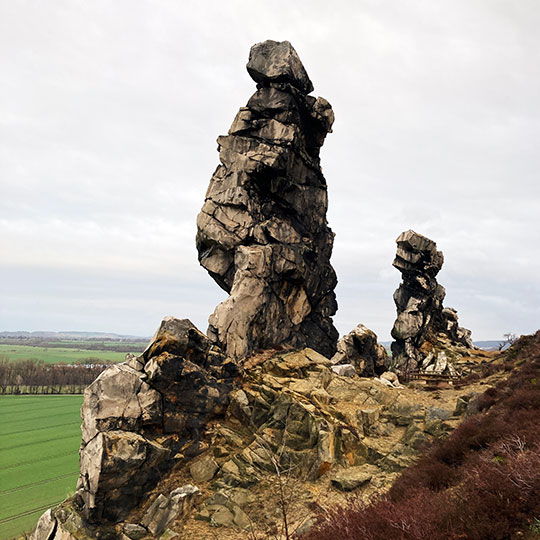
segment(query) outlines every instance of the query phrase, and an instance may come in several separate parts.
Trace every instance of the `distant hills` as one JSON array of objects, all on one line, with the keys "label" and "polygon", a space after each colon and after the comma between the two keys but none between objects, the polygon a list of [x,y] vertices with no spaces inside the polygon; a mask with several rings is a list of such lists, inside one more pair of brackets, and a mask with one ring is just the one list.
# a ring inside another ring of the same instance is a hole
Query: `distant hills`
[{"label": "distant hills", "polygon": [[[24,331],[0,331],[0,339],[49,339],[60,340],[64,339],[79,340],[87,340],[91,339],[102,340],[115,340],[148,341],[150,337],[101,332],[64,331],[60,332],[42,331],[36,331],[32,332]],[[498,350],[500,345],[505,341],[502,337],[500,340],[486,340],[473,342],[475,346],[485,350]],[[380,342],[385,348],[390,349],[391,341]]]},{"label": "distant hills", "polygon": [[89,332],[67,331],[58,332],[42,331],[36,331],[32,332],[24,331],[0,331],[0,338],[29,339],[33,338],[46,339],[54,339],[58,340],[62,339],[81,340],[97,339],[101,340],[106,339],[115,340],[146,341],[150,339],[149,337],[129,335],[123,335],[114,333],[100,332]]},{"label": "distant hills", "polygon": [[[498,350],[501,343],[505,342],[506,339],[502,338],[498,340],[492,340],[474,341],[473,344],[477,347],[484,350]],[[383,341],[385,342],[380,342],[385,348],[390,349],[392,341]],[[509,346],[505,345],[504,350]]]}]

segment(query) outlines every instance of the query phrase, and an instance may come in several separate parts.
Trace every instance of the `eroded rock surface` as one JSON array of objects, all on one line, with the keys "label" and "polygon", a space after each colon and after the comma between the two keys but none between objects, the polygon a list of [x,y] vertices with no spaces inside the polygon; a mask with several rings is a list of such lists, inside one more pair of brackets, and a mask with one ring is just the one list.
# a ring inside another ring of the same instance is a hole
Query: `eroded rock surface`
[{"label": "eroded rock surface", "polygon": [[327,223],[327,186],[319,164],[319,150],[335,119],[330,104],[324,99],[306,95],[314,88],[296,52],[289,42],[266,41],[251,48],[247,69],[259,88],[236,116],[228,135],[218,139],[221,163],[212,177],[201,212],[198,217],[197,246],[200,263],[231,297],[218,306],[210,318],[208,335],[231,357],[244,358],[256,350],[282,345],[298,348],[308,346],[328,356],[334,354],[338,335],[331,318],[337,308],[334,290],[337,280],[330,262],[334,236]]},{"label": "eroded rock surface", "polygon": [[[227,402],[218,414],[206,418],[196,453],[189,452],[193,442],[180,444],[176,434],[166,434],[152,425],[141,425],[139,433],[118,430],[100,431],[85,447],[90,471],[95,467],[97,476],[87,475],[92,483],[97,478],[95,509],[101,505],[103,518],[114,511],[118,521],[107,519],[87,521],[81,491],[42,519],[37,540],[49,540],[48,534],[56,540],[87,540],[99,537],[139,540],[149,538],[211,538],[218,527],[217,536],[229,540],[238,538],[255,524],[262,537],[270,536],[279,503],[279,473],[285,476],[292,523],[299,526],[312,517],[313,493],[326,493],[327,501],[342,502],[343,491],[353,490],[365,500],[387,489],[402,469],[413,462],[420,448],[432,439],[453,429],[459,422],[457,415],[468,411],[463,397],[450,390],[443,390],[433,397],[423,390],[386,386],[381,379],[339,375],[333,371],[332,361],[311,349],[256,354],[251,360],[251,366],[240,374]],[[163,463],[157,481],[147,482],[143,498],[132,492],[153,467],[149,461],[159,456],[159,449],[149,450],[150,443],[172,450]],[[169,321],[168,325],[197,330],[185,321]]]},{"label": "eroded rock surface", "polygon": [[401,272],[403,281],[393,295],[397,310],[397,317],[391,333],[395,340],[392,344],[393,362],[393,370],[404,371],[420,368],[442,373],[447,370],[452,371],[452,364],[448,362],[447,354],[443,349],[449,350],[453,347],[460,347],[465,350],[473,348],[470,331],[458,325],[457,312],[451,308],[442,308],[446,292],[443,286],[438,283],[436,277],[444,262],[443,254],[438,250],[435,242],[410,230],[401,234],[397,239],[397,251],[393,266]]}]

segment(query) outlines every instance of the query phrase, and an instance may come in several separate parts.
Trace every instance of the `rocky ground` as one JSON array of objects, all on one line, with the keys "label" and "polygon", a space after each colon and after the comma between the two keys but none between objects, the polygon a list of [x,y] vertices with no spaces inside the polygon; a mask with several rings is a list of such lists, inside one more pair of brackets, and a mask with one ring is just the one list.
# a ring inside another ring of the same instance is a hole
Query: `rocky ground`
[{"label": "rocky ground", "polygon": [[[342,503],[352,492],[367,502],[375,495],[388,489],[401,470],[413,462],[419,450],[435,437],[443,436],[457,426],[463,416],[473,409],[470,398],[496,382],[501,375],[458,389],[450,387],[434,391],[426,391],[417,383],[405,388],[392,388],[375,379],[349,378],[332,374],[325,359],[308,350],[275,357],[260,366],[258,373],[250,375],[232,403],[225,424],[215,424],[209,434],[209,449],[200,459],[217,465],[215,476],[206,483],[196,483],[203,493],[200,509],[186,520],[181,538],[253,538],[246,530],[239,532],[242,526],[255,529],[257,539],[283,535],[282,503],[286,502],[289,531],[304,532],[312,524],[316,509]],[[195,481],[184,472],[180,482]],[[310,439],[307,435],[316,425],[319,430]],[[276,473],[277,468],[282,476],[281,482]],[[284,497],[280,493],[280,483],[284,489]]]},{"label": "rocky ground", "polygon": [[[294,352],[269,352],[252,358],[231,398],[224,416],[208,423],[195,456],[178,453],[174,467],[145,497],[143,504],[130,512],[120,524],[110,529],[110,537],[137,538],[267,538],[282,533],[284,504],[290,531],[304,532],[312,524],[316,510],[343,502],[352,493],[367,501],[388,488],[402,469],[413,462],[419,450],[435,437],[443,436],[457,426],[463,416],[474,409],[474,396],[496,382],[496,376],[458,389],[450,386],[433,391],[426,391],[420,381],[398,389],[376,378],[344,377],[333,372],[330,360],[310,349]],[[89,537],[71,501],[67,501],[56,514],[74,539]],[[175,521],[175,514],[180,509],[172,503],[170,494],[187,485],[196,486],[200,491],[192,496],[193,509],[184,509],[186,514]],[[497,354],[479,352],[467,360],[470,366],[493,360]],[[155,516],[156,502],[168,511]]]}]

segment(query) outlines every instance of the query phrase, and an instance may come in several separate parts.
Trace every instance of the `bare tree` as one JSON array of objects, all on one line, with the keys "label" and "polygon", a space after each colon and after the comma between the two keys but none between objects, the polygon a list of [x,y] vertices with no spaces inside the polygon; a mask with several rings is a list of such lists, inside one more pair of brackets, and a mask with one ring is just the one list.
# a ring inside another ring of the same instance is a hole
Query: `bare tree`
[{"label": "bare tree", "polygon": [[498,347],[498,350],[501,351],[511,346],[517,341],[517,337],[516,334],[512,333],[506,333],[502,335],[505,339],[505,341],[501,342]]}]

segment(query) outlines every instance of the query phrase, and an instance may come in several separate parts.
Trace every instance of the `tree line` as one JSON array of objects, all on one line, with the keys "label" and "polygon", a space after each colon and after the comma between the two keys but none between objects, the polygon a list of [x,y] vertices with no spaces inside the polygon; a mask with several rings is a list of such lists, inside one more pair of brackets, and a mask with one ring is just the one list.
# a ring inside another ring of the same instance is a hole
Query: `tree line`
[{"label": "tree line", "polygon": [[84,392],[85,387],[92,383],[111,363],[88,363],[60,364],[46,364],[42,360],[30,359],[13,362],[6,359],[0,359],[0,394],[79,394]]}]

